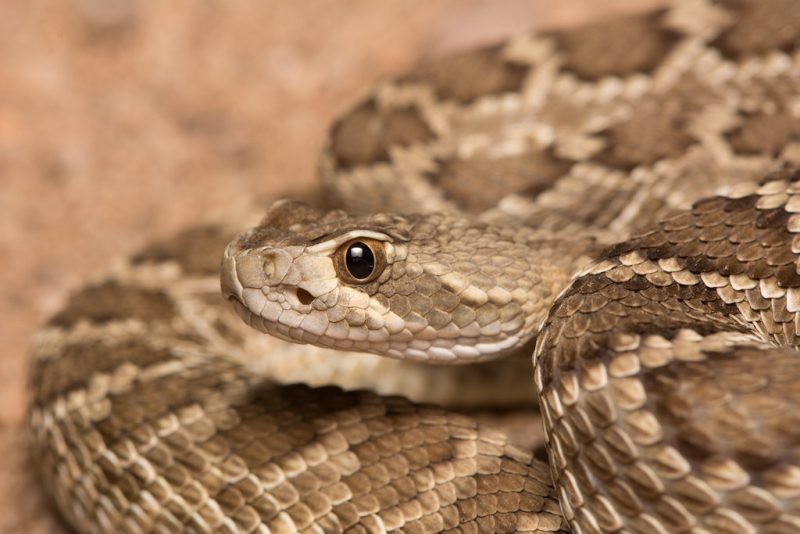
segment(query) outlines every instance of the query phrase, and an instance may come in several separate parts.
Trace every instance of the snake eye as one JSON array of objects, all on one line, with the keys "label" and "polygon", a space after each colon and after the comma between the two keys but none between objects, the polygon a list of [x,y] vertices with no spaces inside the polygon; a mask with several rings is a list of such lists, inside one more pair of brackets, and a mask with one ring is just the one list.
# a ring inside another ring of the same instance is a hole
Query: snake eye
[{"label": "snake eye", "polygon": [[361,284],[369,282],[377,278],[386,266],[385,251],[381,242],[373,239],[359,239],[348,242],[337,251],[335,258],[336,269],[340,277],[347,282]]},{"label": "snake eye", "polygon": [[361,280],[368,278],[372,273],[375,267],[375,260],[374,255],[369,247],[360,241],[356,241],[347,248],[345,255],[345,264],[349,273],[355,278]]}]

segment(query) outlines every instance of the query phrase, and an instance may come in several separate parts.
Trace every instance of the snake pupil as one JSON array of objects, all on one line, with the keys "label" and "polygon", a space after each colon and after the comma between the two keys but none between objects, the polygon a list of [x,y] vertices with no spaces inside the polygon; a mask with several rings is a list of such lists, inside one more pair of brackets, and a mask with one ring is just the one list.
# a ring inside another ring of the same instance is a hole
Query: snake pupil
[{"label": "snake pupil", "polygon": [[346,252],[345,262],[349,273],[355,278],[361,280],[368,278],[373,272],[375,265],[375,258],[373,252],[367,245],[360,241],[356,241],[349,246]]}]

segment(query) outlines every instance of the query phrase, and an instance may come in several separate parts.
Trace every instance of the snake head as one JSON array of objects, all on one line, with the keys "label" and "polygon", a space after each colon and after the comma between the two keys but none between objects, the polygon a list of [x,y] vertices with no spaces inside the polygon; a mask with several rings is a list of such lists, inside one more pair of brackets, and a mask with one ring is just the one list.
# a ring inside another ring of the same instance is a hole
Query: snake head
[{"label": "snake head", "polygon": [[530,294],[537,291],[525,259],[531,251],[516,240],[513,230],[504,231],[450,215],[350,215],[340,210],[323,211],[298,202],[280,201],[273,205],[258,226],[238,236],[224,251],[221,279],[223,295],[231,301],[239,316],[256,329],[293,342],[428,361],[467,363],[499,357],[531,339],[537,325]]}]

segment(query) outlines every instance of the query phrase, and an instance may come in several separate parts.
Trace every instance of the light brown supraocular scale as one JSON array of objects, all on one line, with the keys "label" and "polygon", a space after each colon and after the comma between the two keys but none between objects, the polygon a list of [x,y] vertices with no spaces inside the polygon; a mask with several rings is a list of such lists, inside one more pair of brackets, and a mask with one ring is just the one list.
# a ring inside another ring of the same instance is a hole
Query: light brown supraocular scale
[{"label": "light brown supraocular scale", "polygon": [[[800,94],[800,4],[792,0],[689,0],[657,11],[561,32],[524,35],[485,49],[446,57],[379,85],[333,124],[320,166],[325,205],[284,200],[200,229],[148,247],[77,292],[38,334],[32,370],[30,422],[35,455],[58,508],[74,530],[85,532],[361,532],[800,533]],[[462,412],[465,407],[532,404],[539,399],[548,462],[516,444],[509,434]]]}]

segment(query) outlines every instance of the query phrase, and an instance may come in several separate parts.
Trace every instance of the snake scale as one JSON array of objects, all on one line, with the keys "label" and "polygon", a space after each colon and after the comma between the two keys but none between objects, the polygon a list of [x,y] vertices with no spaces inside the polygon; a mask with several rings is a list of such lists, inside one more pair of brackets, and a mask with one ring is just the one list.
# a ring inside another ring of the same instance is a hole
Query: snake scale
[{"label": "snake scale", "polygon": [[[37,335],[30,379],[32,452],[48,490],[65,520],[79,532],[610,532],[800,532],[800,292],[800,4],[795,0],[688,0],[661,10],[566,31],[521,35],[498,45],[426,63],[406,75],[380,83],[334,124],[321,160],[321,192],[310,204],[279,200],[258,223],[263,204],[150,246],[106,270],[77,292]],[[534,383],[544,424],[547,462],[458,409],[437,407],[533,402]]]}]

